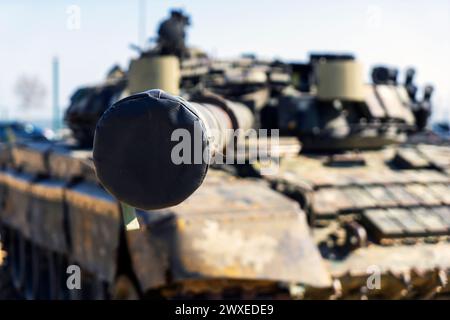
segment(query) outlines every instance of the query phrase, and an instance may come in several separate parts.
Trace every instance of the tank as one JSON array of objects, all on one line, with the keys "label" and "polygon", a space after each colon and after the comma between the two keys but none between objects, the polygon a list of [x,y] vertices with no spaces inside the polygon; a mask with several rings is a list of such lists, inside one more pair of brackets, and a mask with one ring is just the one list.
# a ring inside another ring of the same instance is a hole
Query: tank
[{"label": "tank", "polygon": [[[449,256],[447,256],[449,231],[448,172],[450,149],[445,144],[433,143],[429,140],[416,141],[422,134],[430,112],[431,87],[425,87],[423,100],[416,99],[411,69],[406,72],[406,81],[401,85],[397,80],[398,70],[382,66],[375,67],[372,72],[372,84],[363,84],[360,64],[350,55],[312,54],[310,64],[304,68],[311,74],[302,77],[310,80],[309,85],[286,83],[273,88],[268,80],[255,85],[257,77],[249,77],[239,82],[225,78],[212,85],[206,77],[205,85],[208,89],[244,104],[253,112],[260,128],[278,128],[282,134],[281,139],[291,136],[299,138],[303,148],[300,154],[285,154],[281,156],[278,172],[270,175],[259,174],[261,169],[260,161],[233,166],[233,173],[248,180],[248,173],[268,182],[273,189],[297,202],[306,214],[309,231],[332,280],[329,291],[322,291],[322,298],[362,299],[373,298],[395,299],[404,298],[434,298],[448,295]],[[157,185],[145,186],[156,182],[138,175],[143,169],[130,164],[124,174],[127,178],[127,191],[138,185],[143,193],[142,198],[148,200],[152,190],[159,187],[159,171],[146,176],[156,176]],[[171,189],[173,195],[179,193],[185,195],[177,201],[190,202],[207,169],[202,169],[192,180]],[[99,121],[95,148],[109,146],[119,139],[110,137],[102,129],[110,119],[105,113],[105,119]],[[141,145],[124,144],[121,155],[143,154],[139,150],[150,148],[153,142],[148,141]],[[268,92],[267,102],[258,108],[247,97],[265,88]],[[292,297],[310,297],[311,288],[298,283],[295,290],[291,286]],[[237,71],[249,75],[248,67],[259,71],[261,62],[254,61]],[[195,114],[200,114],[198,122],[205,118],[195,104],[184,101]],[[129,122],[135,126],[153,127],[153,122],[142,123],[137,117]],[[133,203],[110,185],[113,194],[127,203]],[[113,166],[107,171],[114,177],[119,167]],[[119,152],[112,158],[125,164]],[[98,172],[103,172],[104,163],[97,161]],[[134,203],[151,209],[153,203]],[[115,107],[118,119],[122,118],[120,107]],[[111,182],[100,175],[107,189]],[[207,138],[209,125],[205,125],[206,130],[203,135]],[[247,165],[254,170],[243,170]],[[227,89],[230,80],[234,83]],[[129,139],[138,140],[138,135]],[[279,120],[274,125],[273,118]],[[184,172],[192,170],[185,167]]]},{"label": "tank", "polygon": [[[424,87],[422,99],[418,98],[413,69],[407,70],[404,83],[398,83],[398,70],[383,66],[373,67],[372,83],[364,85],[359,64],[352,55],[311,54],[309,64],[292,64],[291,74],[295,88],[285,88],[279,95],[271,97],[276,101],[266,106],[271,117],[277,119],[278,128],[282,134],[296,136],[302,143],[302,151],[298,156],[281,159],[278,174],[262,177],[271,183],[276,190],[298,201],[307,215],[312,234],[331,275],[338,287],[340,298],[428,298],[448,294],[449,255],[447,255],[449,230],[448,219],[450,208],[446,194],[450,191],[448,174],[450,149],[445,141],[429,134],[426,124],[431,111],[432,86]],[[262,127],[273,127],[275,123],[262,121]],[[379,286],[373,285],[374,274],[379,275]]]},{"label": "tank", "polygon": [[[126,71],[114,66],[103,83],[77,90],[64,117],[73,136],[59,141],[12,141],[0,144],[0,220],[1,248],[0,291],[4,298],[51,299],[95,299],[184,298],[235,299],[264,298],[303,299],[439,298],[448,296],[450,208],[449,189],[449,145],[430,142],[423,130],[431,110],[431,87],[418,100],[413,71],[408,71],[405,82],[399,84],[397,70],[380,65],[373,69],[371,84],[364,84],[361,65],[352,54],[311,54],[308,64],[261,60],[251,53],[234,60],[212,59],[200,51],[184,46],[185,31],[190,19],[178,9],[161,25],[156,45],[148,50],[142,50]],[[80,284],[68,277],[80,271]]]},{"label": "tank", "polygon": [[[184,194],[166,194],[164,189],[152,198],[149,206],[113,197],[110,188],[105,189],[96,176],[106,176],[95,169],[92,152],[96,124],[101,114],[114,102],[145,87],[161,86],[174,95],[179,90],[196,101],[195,109],[208,125],[208,139],[217,138],[209,150],[220,154],[232,138],[226,130],[251,127],[254,116],[245,104],[228,100],[208,92],[187,91],[177,83],[186,83],[186,88],[195,88],[195,72],[177,74],[181,61],[202,62],[202,55],[194,52],[187,57],[161,38],[156,47],[142,52],[137,59],[133,59],[127,72],[115,66],[110,70],[104,83],[94,86],[81,88],[75,92],[65,115],[66,122],[73,135],[65,140],[39,143],[17,140],[2,144],[1,197],[1,225],[2,245],[7,255],[2,267],[1,285],[7,298],[45,299],[168,298],[207,297],[239,298],[250,297],[289,297],[291,284],[301,282],[316,288],[328,289],[331,281],[321,262],[320,255],[307,231],[306,216],[297,203],[273,190],[265,180],[241,178],[232,173],[200,164],[184,181],[189,182],[199,173],[208,170],[208,177],[184,186]],[[68,289],[68,274],[79,270],[81,276],[78,288]],[[166,33],[161,30],[179,24],[180,14],[176,13],[161,25],[160,37]],[[186,108],[175,124],[190,120],[192,109]],[[164,121],[151,137],[160,142]],[[303,263],[307,260],[318,267],[308,270]],[[121,103],[136,103],[131,97],[122,99]],[[197,191],[188,201],[181,201],[198,187]],[[305,253],[291,257],[290,250]],[[280,223],[275,211],[284,216]],[[290,145],[298,152],[298,142]],[[259,228],[254,230],[254,220],[258,222]],[[145,168],[142,161],[137,167]],[[129,204],[146,209],[136,209]],[[174,98],[176,104],[182,98]],[[95,156],[97,162],[103,159]],[[289,260],[289,268],[284,267]]]}]

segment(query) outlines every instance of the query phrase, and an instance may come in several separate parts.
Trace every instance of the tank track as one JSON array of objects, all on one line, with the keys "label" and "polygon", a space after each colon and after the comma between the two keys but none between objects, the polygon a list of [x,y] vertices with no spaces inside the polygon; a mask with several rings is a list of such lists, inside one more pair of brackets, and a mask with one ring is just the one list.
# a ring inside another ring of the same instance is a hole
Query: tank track
[{"label": "tank track", "polygon": [[[101,300],[109,298],[109,287],[106,285],[100,286],[96,278],[91,274],[85,270],[81,269],[82,279],[82,290],[68,290],[65,286],[68,275],[66,274],[67,262],[67,257],[50,252],[43,248],[33,245],[28,241],[18,232],[7,227],[3,227],[3,234],[7,233],[5,249],[7,257],[0,266],[0,300],[78,300],[82,299]],[[26,242],[26,251],[23,256],[12,253],[17,249],[17,244]],[[15,238],[14,245],[11,240],[12,234]]]},{"label": "tank track", "polygon": [[8,260],[7,253],[4,249],[4,245],[2,242],[0,236],[0,300],[16,300],[20,299],[20,296],[15,288],[14,288],[12,280],[8,270]]},{"label": "tank track", "polygon": [[[284,300],[297,299],[381,299],[450,299],[449,271],[435,269],[427,272],[414,271],[402,273],[386,270],[381,275],[381,283],[384,290],[368,290],[367,285],[369,276],[363,272],[359,273],[350,271],[340,275],[336,272],[332,287],[322,289],[306,287],[300,285],[294,286],[272,282],[230,281],[223,280],[187,281],[144,293],[140,298],[147,299],[166,299],[171,300],[194,299],[210,299],[214,300],[225,299],[233,300],[250,299],[280,299]],[[27,298],[23,287],[15,288],[11,276],[10,266],[6,259],[0,269],[0,300],[14,300]],[[99,300],[111,298],[107,293],[99,294],[98,289],[91,286],[75,294],[68,293],[64,296],[52,297],[56,299],[92,299]],[[49,299],[49,297],[36,296],[32,297],[28,296],[29,299]],[[110,287],[104,289],[109,293]]]},{"label": "tank track", "polygon": [[0,300],[18,300],[20,299],[20,295],[18,294],[11,281],[11,277],[9,275],[7,269],[6,271],[6,267],[2,266],[0,269]]}]

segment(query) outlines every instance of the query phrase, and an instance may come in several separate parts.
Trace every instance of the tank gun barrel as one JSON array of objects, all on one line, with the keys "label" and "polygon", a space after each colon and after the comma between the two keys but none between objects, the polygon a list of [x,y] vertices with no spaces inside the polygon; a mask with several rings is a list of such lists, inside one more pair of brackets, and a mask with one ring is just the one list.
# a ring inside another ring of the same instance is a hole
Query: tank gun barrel
[{"label": "tank gun barrel", "polygon": [[235,136],[232,129],[249,129],[254,117],[245,105],[222,99],[210,93],[194,99],[199,102],[189,102],[179,97],[170,95],[161,90],[152,90],[130,96],[115,103],[103,114],[96,127],[93,155],[97,176],[107,190],[119,200],[131,206],[148,210],[174,206],[187,198],[200,186],[207,172],[211,159],[226,148],[231,139]]}]

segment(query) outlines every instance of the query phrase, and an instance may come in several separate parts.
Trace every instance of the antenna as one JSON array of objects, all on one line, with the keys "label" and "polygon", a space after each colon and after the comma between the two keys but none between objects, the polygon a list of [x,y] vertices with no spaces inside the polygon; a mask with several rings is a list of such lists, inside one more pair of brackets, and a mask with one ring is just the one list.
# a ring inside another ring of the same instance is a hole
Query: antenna
[{"label": "antenna", "polygon": [[52,63],[53,86],[53,131],[56,133],[60,128],[60,120],[59,99],[59,61],[58,57],[54,56]]}]

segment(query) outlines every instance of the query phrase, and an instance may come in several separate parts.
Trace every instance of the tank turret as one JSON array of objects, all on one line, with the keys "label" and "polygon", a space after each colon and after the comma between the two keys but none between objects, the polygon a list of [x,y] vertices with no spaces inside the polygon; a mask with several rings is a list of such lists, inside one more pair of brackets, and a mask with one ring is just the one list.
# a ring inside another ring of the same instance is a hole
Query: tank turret
[{"label": "tank turret", "polygon": [[[375,149],[391,144],[397,144],[405,141],[407,134],[424,128],[428,117],[421,104],[416,101],[416,93],[417,89],[413,83],[414,73],[413,68],[407,71],[405,84],[398,83],[398,69],[385,66],[375,66],[371,73],[372,83],[363,83],[362,65],[351,55],[312,54],[308,64],[293,63],[293,82],[295,90],[289,89],[279,96],[276,115],[278,119],[278,126],[282,133],[299,137],[303,144],[304,150],[311,150],[325,152],[334,152],[355,149]],[[426,105],[430,108],[430,103],[428,98]]]}]

